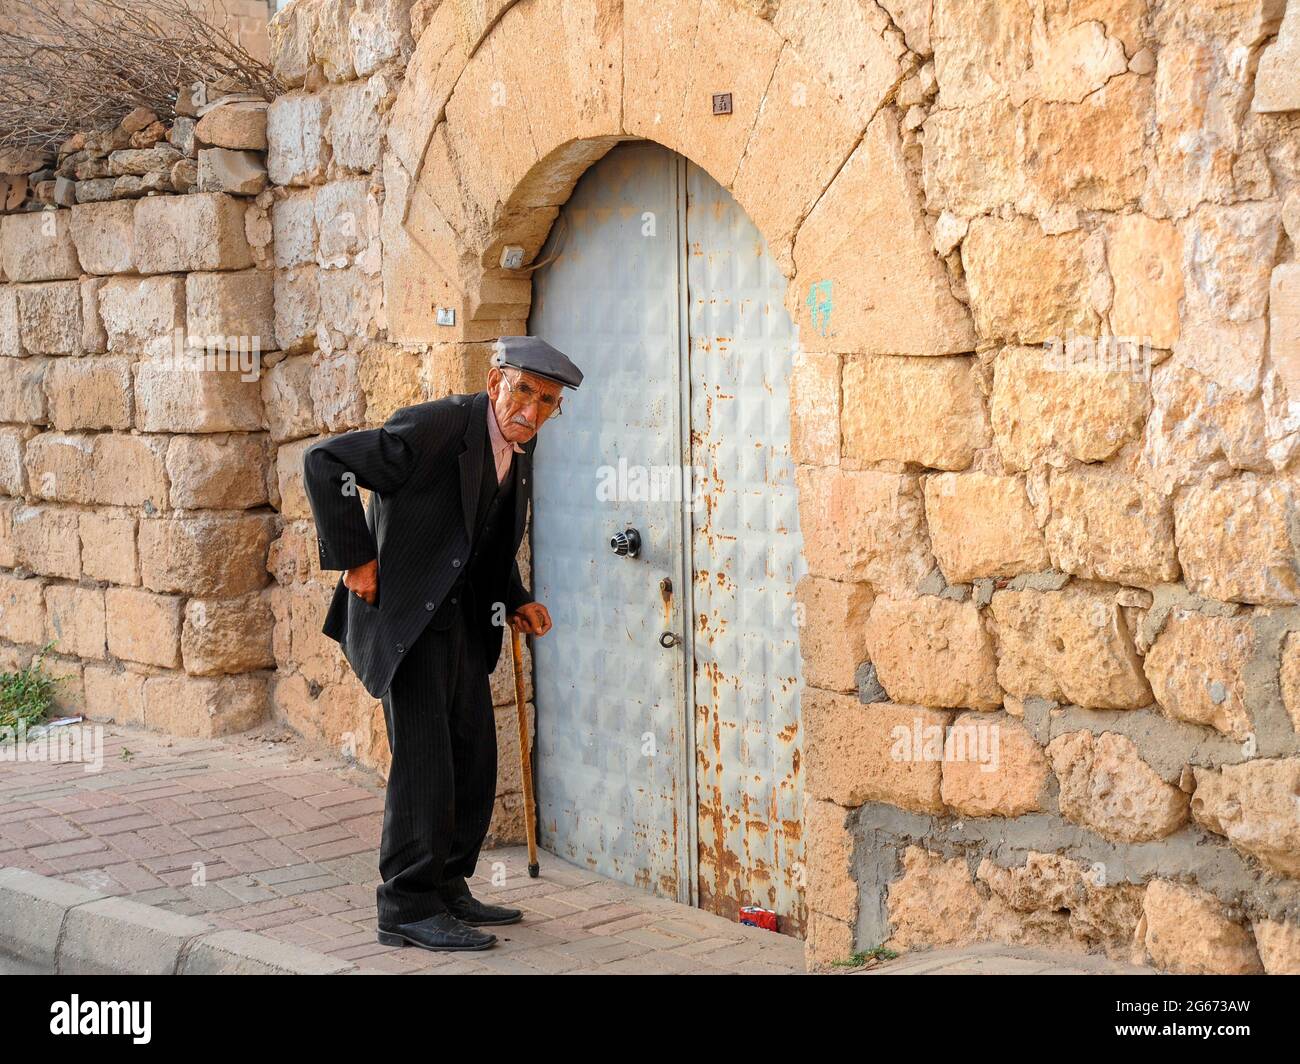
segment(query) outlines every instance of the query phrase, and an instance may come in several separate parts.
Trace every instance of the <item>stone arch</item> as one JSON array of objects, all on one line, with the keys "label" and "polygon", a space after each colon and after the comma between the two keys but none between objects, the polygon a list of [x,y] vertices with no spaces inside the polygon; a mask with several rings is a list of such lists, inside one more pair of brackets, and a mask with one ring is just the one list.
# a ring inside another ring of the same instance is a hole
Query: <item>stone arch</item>
[{"label": "stone arch", "polygon": [[[790,283],[786,300],[805,350],[871,354],[944,355],[974,350],[974,331],[967,308],[954,295],[926,227],[918,182],[907,159],[891,95],[907,70],[902,35],[881,11],[866,12],[857,4],[785,5],[770,23],[733,0],[522,0],[476,6],[443,4],[420,39],[392,114],[385,161],[384,286],[390,339],[400,342],[475,341],[524,330],[530,298],[529,274],[499,268],[499,250],[508,243],[522,246],[529,264],[582,172],[621,139],[652,138],[698,164],[733,195],[756,225]],[[733,114],[715,117],[709,106],[713,91],[731,91]],[[455,326],[435,325],[434,306],[455,308]]]}]

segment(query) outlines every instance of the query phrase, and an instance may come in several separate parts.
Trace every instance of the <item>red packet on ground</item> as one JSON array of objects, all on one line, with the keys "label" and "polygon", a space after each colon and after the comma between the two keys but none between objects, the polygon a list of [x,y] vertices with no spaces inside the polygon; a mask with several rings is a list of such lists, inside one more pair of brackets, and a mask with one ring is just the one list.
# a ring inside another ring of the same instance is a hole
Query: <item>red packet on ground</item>
[{"label": "red packet on ground", "polygon": [[755,906],[745,906],[740,908],[740,923],[758,927],[777,932],[777,915],[774,911]]}]

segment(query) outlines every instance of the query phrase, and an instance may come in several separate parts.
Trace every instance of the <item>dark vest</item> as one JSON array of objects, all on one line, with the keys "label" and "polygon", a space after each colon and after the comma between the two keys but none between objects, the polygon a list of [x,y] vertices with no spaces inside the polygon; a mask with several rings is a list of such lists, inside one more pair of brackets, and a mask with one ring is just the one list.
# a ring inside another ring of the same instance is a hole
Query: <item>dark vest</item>
[{"label": "dark vest", "polygon": [[430,622],[433,627],[444,628],[450,625],[456,609],[474,609],[491,608],[488,604],[473,602],[474,584],[481,565],[502,565],[500,540],[509,535],[514,516],[515,489],[519,464],[513,455],[510,468],[502,482],[498,485],[490,434],[485,432],[482,473],[474,524],[474,533],[467,565]]},{"label": "dark vest", "polygon": [[514,493],[518,464],[514,457],[503,481],[498,486],[495,461],[492,451],[490,434],[485,432],[484,457],[482,468],[482,481],[478,497],[474,541],[471,547],[471,569],[480,545],[492,541],[497,533],[501,531],[502,521],[513,521]]}]

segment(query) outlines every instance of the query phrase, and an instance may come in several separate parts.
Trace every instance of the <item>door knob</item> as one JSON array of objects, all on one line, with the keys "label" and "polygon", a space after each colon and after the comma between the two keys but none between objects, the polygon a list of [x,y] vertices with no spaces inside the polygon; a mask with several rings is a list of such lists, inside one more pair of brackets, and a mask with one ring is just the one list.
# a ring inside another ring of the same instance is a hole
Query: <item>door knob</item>
[{"label": "door knob", "polygon": [[611,537],[610,545],[615,554],[620,556],[637,557],[641,547],[641,536],[635,528],[630,528],[618,533]]}]

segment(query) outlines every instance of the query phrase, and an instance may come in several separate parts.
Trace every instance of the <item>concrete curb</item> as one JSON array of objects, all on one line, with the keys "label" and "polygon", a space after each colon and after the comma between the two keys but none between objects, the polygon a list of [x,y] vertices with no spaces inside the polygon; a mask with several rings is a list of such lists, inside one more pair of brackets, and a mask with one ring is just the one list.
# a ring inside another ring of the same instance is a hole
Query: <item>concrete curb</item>
[{"label": "concrete curb", "polygon": [[350,962],[250,932],[217,928],[203,920],[182,916],[168,910],[101,893],[15,867],[0,868],[0,951],[51,974],[205,974],[379,974]]}]

